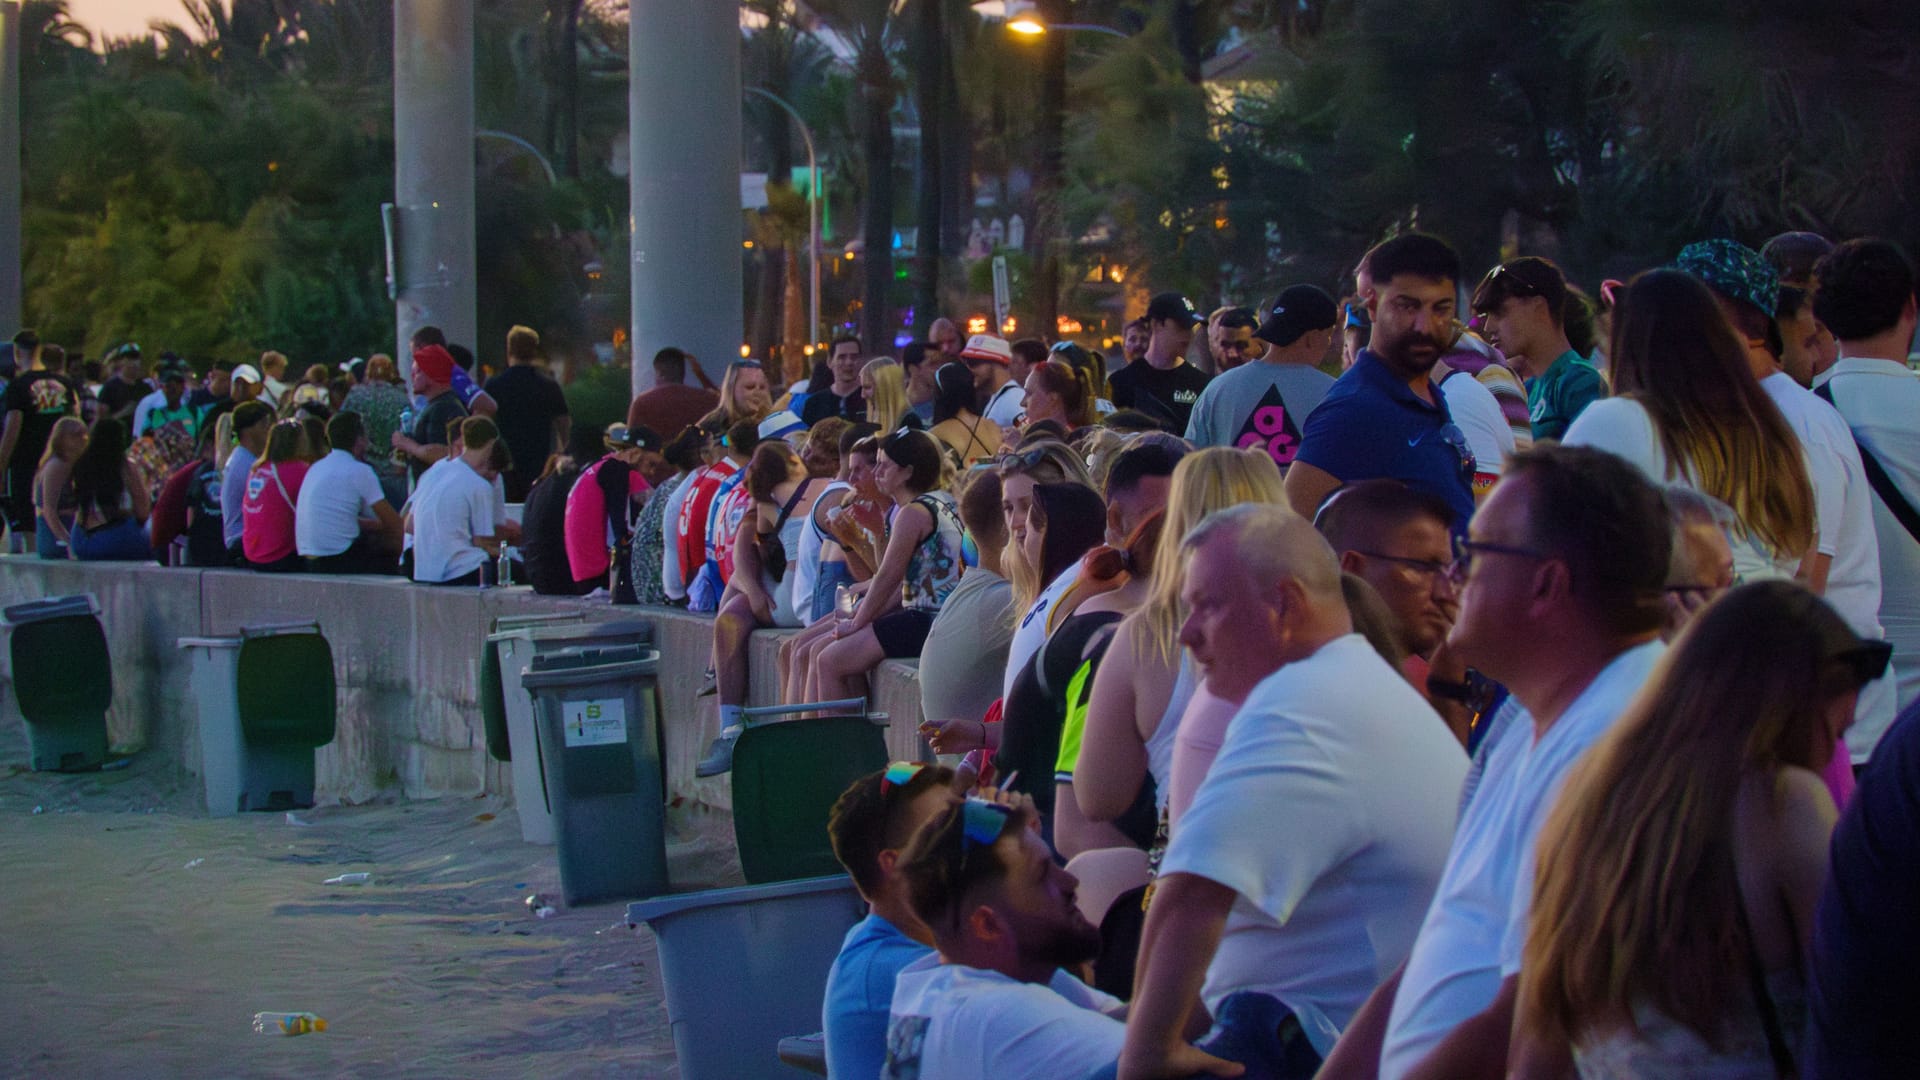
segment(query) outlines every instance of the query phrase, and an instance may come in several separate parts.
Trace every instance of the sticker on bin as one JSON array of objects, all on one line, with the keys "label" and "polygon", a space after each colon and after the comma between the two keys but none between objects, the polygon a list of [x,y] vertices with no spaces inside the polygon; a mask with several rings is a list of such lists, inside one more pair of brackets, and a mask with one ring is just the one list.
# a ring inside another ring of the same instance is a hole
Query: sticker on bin
[{"label": "sticker on bin", "polygon": [[627,733],[624,698],[564,702],[564,746],[575,747],[624,744],[627,739]]}]

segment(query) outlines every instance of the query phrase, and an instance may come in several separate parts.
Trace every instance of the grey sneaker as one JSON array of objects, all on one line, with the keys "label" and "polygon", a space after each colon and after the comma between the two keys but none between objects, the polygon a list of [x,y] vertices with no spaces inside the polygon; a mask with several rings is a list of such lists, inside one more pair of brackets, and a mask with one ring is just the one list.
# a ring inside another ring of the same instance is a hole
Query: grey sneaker
[{"label": "grey sneaker", "polygon": [[711,743],[707,755],[696,765],[696,778],[708,778],[731,771],[734,748],[744,730],[744,726],[735,726],[723,729],[722,733]]}]

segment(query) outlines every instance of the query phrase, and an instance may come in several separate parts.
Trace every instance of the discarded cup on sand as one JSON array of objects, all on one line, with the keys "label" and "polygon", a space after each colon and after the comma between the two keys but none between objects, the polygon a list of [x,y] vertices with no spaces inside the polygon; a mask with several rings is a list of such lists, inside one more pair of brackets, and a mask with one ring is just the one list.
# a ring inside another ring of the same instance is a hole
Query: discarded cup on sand
[{"label": "discarded cup on sand", "polygon": [[360,885],[368,883],[371,879],[371,874],[367,872],[355,872],[340,875],[326,880],[323,884],[332,885]]},{"label": "discarded cup on sand", "polygon": [[259,1012],[254,1015],[253,1029],[255,1033],[295,1036],[313,1032],[323,1032],[327,1030],[327,1021],[310,1012]]},{"label": "discarded cup on sand", "polygon": [[557,914],[557,910],[550,897],[542,893],[537,893],[527,897],[525,903],[532,914],[541,919],[549,918]]}]

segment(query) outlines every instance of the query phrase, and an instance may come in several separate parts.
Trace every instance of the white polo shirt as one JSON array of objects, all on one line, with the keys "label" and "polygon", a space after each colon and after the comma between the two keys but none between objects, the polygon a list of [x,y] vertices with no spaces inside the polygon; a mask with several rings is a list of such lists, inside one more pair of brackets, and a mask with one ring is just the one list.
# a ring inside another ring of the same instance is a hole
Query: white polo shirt
[{"label": "white polo shirt", "polygon": [[989,400],[982,415],[988,420],[1005,427],[1013,426],[1024,411],[1024,387],[1010,380],[998,389]]},{"label": "white polo shirt", "polygon": [[1463,800],[1458,827],[1440,882],[1415,942],[1394,1001],[1382,1050],[1380,1077],[1392,1080],[1415,1068],[1455,1027],[1491,1006],[1506,975],[1516,971],[1531,908],[1533,853],[1538,833],[1569,769],[1613,724],[1647,680],[1665,650],[1659,642],[1649,642],[1615,656],[1537,742],[1533,718],[1516,704],[1490,743],[1482,747],[1483,763],[1470,798]]},{"label": "white polo shirt", "polygon": [[[1910,505],[1920,510],[1920,377],[1899,361],[1845,356],[1814,381],[1831,388],[1834,404],[1856,440],[1879,462]],[[1898,682],[1897,704],[1902,710],[1920,697],[1920,545],[1875,494],[1871,500],[1880,566],[1881,601],[1879,620],[1894,647],[1893,664]]]},{"label": "white polo shirt", "polygon": [[342,554],[360,537],[360,519],[373,517],[373,505],[384,500],[384,493],[372,468],[343,450],[335,449],[310,469],[303,483],[295,514],[295,537],[298,554],[308,557],[322,557]]},{"label": "white polo shirt", "polygon": [[[1816,506],[1817,550],[1831,559],[1824,598],[1857,634],[1876,641],[1885,635],[1879,621],[1881,595],[1879,546],[1873,518],[1873,496],[1852,433],[1837,411],[1783,372],[1776,372],[1760,381],[1802,443]],[[1863,763],[1896,716],[1896,679],[1888,675],[1866,686],[1859,695],[1854,724],[1845,737],[1852,759]]]},{"label": "white polo shirt", "polygon": [[496,529],[494,487],[461,458],[448,458],[433,470],[438,474],[432,483],[420,486],[412,501],[415,581],[435,583],[461,577],[485,565],[489,555],[474,543],[474,537],[493,537]]},{"label": "white polo shirt", "polygon": [[1252,990],[1271,995],[1291,1009],[1323,1058],[1375,986],[1406,959],[1446,862],[1468,758],[1433,708],[1359,634],[1350,634],[1328,643],[1306,659],[1282,667],[1256,687],[1233,718],[1216,760],[1173,836],[1160,873],[1189,873],[1232,888],[1237,893],[1202,992],[1210,1009],[1234,992]]}]

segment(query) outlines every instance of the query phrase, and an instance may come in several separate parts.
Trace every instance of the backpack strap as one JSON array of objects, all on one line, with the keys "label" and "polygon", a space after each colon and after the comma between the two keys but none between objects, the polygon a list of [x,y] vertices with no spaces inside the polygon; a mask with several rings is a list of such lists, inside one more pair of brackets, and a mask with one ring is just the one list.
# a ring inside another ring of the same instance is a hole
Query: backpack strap
[{"label": "backpack strap", "polygon": [[[1920,516],[1901,492],[1891,477],[1865,444],[1855,434],[1855,441],[1870,486],[1907,532],[1916,542],[1920,542]],[[1813,390],[1816,395],[1836,408],[1831,387],[1832,383],[1830,379]]]}]

